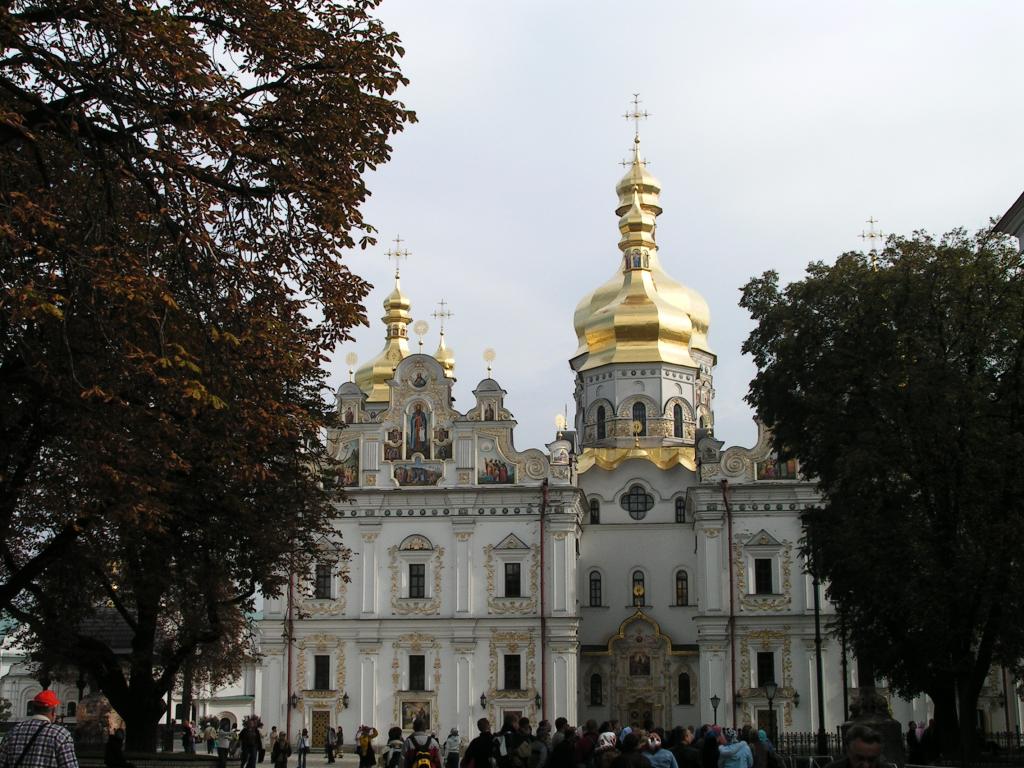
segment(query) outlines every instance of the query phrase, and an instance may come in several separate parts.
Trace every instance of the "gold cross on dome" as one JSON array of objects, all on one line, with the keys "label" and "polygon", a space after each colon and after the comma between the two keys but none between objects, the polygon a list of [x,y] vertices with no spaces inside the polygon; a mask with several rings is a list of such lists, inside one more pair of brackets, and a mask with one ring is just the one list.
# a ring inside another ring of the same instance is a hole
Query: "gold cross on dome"
[{"label": "gold cross on dome", "polygon": [[640,166],[647,167],[649,161],[644,159],[640,157],[638,150],[635,156],[635,160],[629,159],[625,159],[619,162],[624,167],[628,167],[632,166],[634,162],[639,162]]},{"label": "gold cross on dome", "polygon": [[438,319],[440,323],[440,332],[444,334],[444,324],[447,319],[453,317],[453,313],[445,309],[448,305],[446,301],[443,299],[438,302],[439,310],[432,313],[432,317]]},{"label": "gold cross on dome", "polygon": [[650,116],[646,110],[640,111],[639,106],[641,102],[639,98],[639,93],[634,93],[632,103],[632,112],[628,112],[624,114],[625,119],[634,121],[635,127],[635,138],[639,138],[639,121]]},{"label": "gold cross on dome", "polygon": [[875,225],[880,223],[871,216],[866,222],[870,225],[867,232],[862,231],[859,236],[864,242],[869,244],[869,251],[872,268],[877,269],[877,242],[884,238],[884,233],[880,230],[876,231]]},{"label": "gold cross on dome", "polygon": [[396,245],[394,249],[389,249],[384,255],[395,263],[395,275],[396,279],[400,277],[399,263],[401,259],[407,259],[411,255],[411,251],[401,249],[401,243],[405,241],[398,234],[394,241]]}]

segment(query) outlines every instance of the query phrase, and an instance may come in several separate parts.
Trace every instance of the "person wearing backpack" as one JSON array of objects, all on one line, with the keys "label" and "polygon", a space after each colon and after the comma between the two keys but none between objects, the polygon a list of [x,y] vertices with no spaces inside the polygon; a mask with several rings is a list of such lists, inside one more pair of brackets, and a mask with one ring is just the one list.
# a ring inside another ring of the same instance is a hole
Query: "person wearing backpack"
[{"label": "person wearing backpack", "polygon": [[442,768],[439,745],[435,739],[425,731],[426,725],[422,718],[416,718],[413,722],[413,732],[405,742],[405,768]]},{"label": "person wearing backpack", "polygon": [[404,750],[405,746],[401,728],[396,726],[389,729],[388,734],[388,742],[381,754],[380,764],[380,768],[402,768],[404,755]]}]

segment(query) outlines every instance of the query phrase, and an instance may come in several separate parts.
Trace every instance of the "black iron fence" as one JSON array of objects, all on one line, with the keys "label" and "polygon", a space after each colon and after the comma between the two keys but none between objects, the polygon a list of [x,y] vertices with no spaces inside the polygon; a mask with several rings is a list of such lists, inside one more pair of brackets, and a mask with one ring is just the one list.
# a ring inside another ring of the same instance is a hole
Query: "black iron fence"
[{"label": "black iron fence", "polygon": [[[818,747],[818,734],[813,732],[789,731],[779,735],[776,747],[780,754],[788,756],[803,756],[820,755]],[[842,752],[841,739],[837,733],[826,733],[827,754],[838,757]]]}]

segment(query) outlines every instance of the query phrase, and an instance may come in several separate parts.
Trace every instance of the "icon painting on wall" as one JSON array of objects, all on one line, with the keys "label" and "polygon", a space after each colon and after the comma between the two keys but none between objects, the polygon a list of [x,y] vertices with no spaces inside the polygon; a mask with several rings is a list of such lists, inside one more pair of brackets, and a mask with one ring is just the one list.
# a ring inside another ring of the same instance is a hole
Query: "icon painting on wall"
[{"label": "icon painting on wall", "polygon": [[418,455],[412,463],[397,464],[394,468],[394,479],[401,486],[432,486],[437,484],[443,474],[443,465],[439,463],[425,463]]},{"label": "icon painting on wall", "polygon": [[402,724],[403,729],[409,731],[413,730],[413,722],[418,719],[422,720],[424,724],[424,730],[429,732],[431,728],[431,702],[426,700],[407,700],[402,702],[401,706]]},{"label": "icon painting on wall", "polygon": [[486,440],[481,440],[479,444],[478,457],[478,484],[510,484],[515,483],[515,465],[508,462],[502,457],[494,443]]},{"label": "icon painting on wall", "polygon": [[784,461],[780,460],[777,452],[773,451],[765,461],[756,462],[755,466],[756,476],[756,480],[793,480],[797,479],[797,462],[794,457]]},{"label": "icon painting on wall", "polygon": [[429,411],[425,409],[423,403],[416,402],[408,418],[407,435],[407,446],[406,457],[411,459],[413,455],[419,453],[425,458],[430,458],[429,423],[430,419]]},{"label": "icon painting on wall", "polygon": [[338,456],[339,463],[334,467],[334,485],[344,487],[353,487],[358,485],[359,477],[359,444],[357,439],[341,444]]}]

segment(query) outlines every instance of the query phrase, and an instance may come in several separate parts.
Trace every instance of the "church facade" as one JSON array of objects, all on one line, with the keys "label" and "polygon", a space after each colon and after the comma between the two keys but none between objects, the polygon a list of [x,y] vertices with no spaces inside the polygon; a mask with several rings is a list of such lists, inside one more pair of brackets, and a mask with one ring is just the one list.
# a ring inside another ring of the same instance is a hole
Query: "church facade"
[{"label": "church facade", "polygon": [[[637,137],[632,164],[618,184],[619,255],[610,278],[580,300],[573,317],[579,345],[569,362],[575,374],[575,422],[542,451],[516,449],[503,389],[489,377],[478,384],[469,411],[455,410],[450,399],[455,360],[443,337],[435,355],[409,354],[410,305],[398,282],[384,304],[385,346],[337,392],[344,427],[330,434],[331,451],[341,466],[333,481],[346,491],[335,524],[353,555],[342,571],[308,575],[288,599],[268,603],[263,621],[262,699],[256,705],[265,722],[312,728],[314,744],[328,724],[340,724],[349,736],[359,723],[408,728],[418,714],[436,730],[457,727],[469,739],[480,715],[499,723],[507,712],[538,718],[692,725],[715,721],[806,732],[817,729],[819,710],[829,731],[841,723],[857,694],[855,666],[829,627],[832,610],[818,587],[819,650],[815,628],[815,589],[800,553],[800,512],[820,501],[815,486],[801,476],[796,460],[780,461],[764,428],[755,447],[726,447],[714,433],[714,354],[708,342],[709,309],[699,293],[673,280],[663,267],[655,235],[661,185],[643,164]],[[982,694],[982,714],[996,728],[1004,695],[997,674]],[[928,702],[889,699],[897,720],[928,719]],[[819,651],[823,682],[818,696]]]}]

